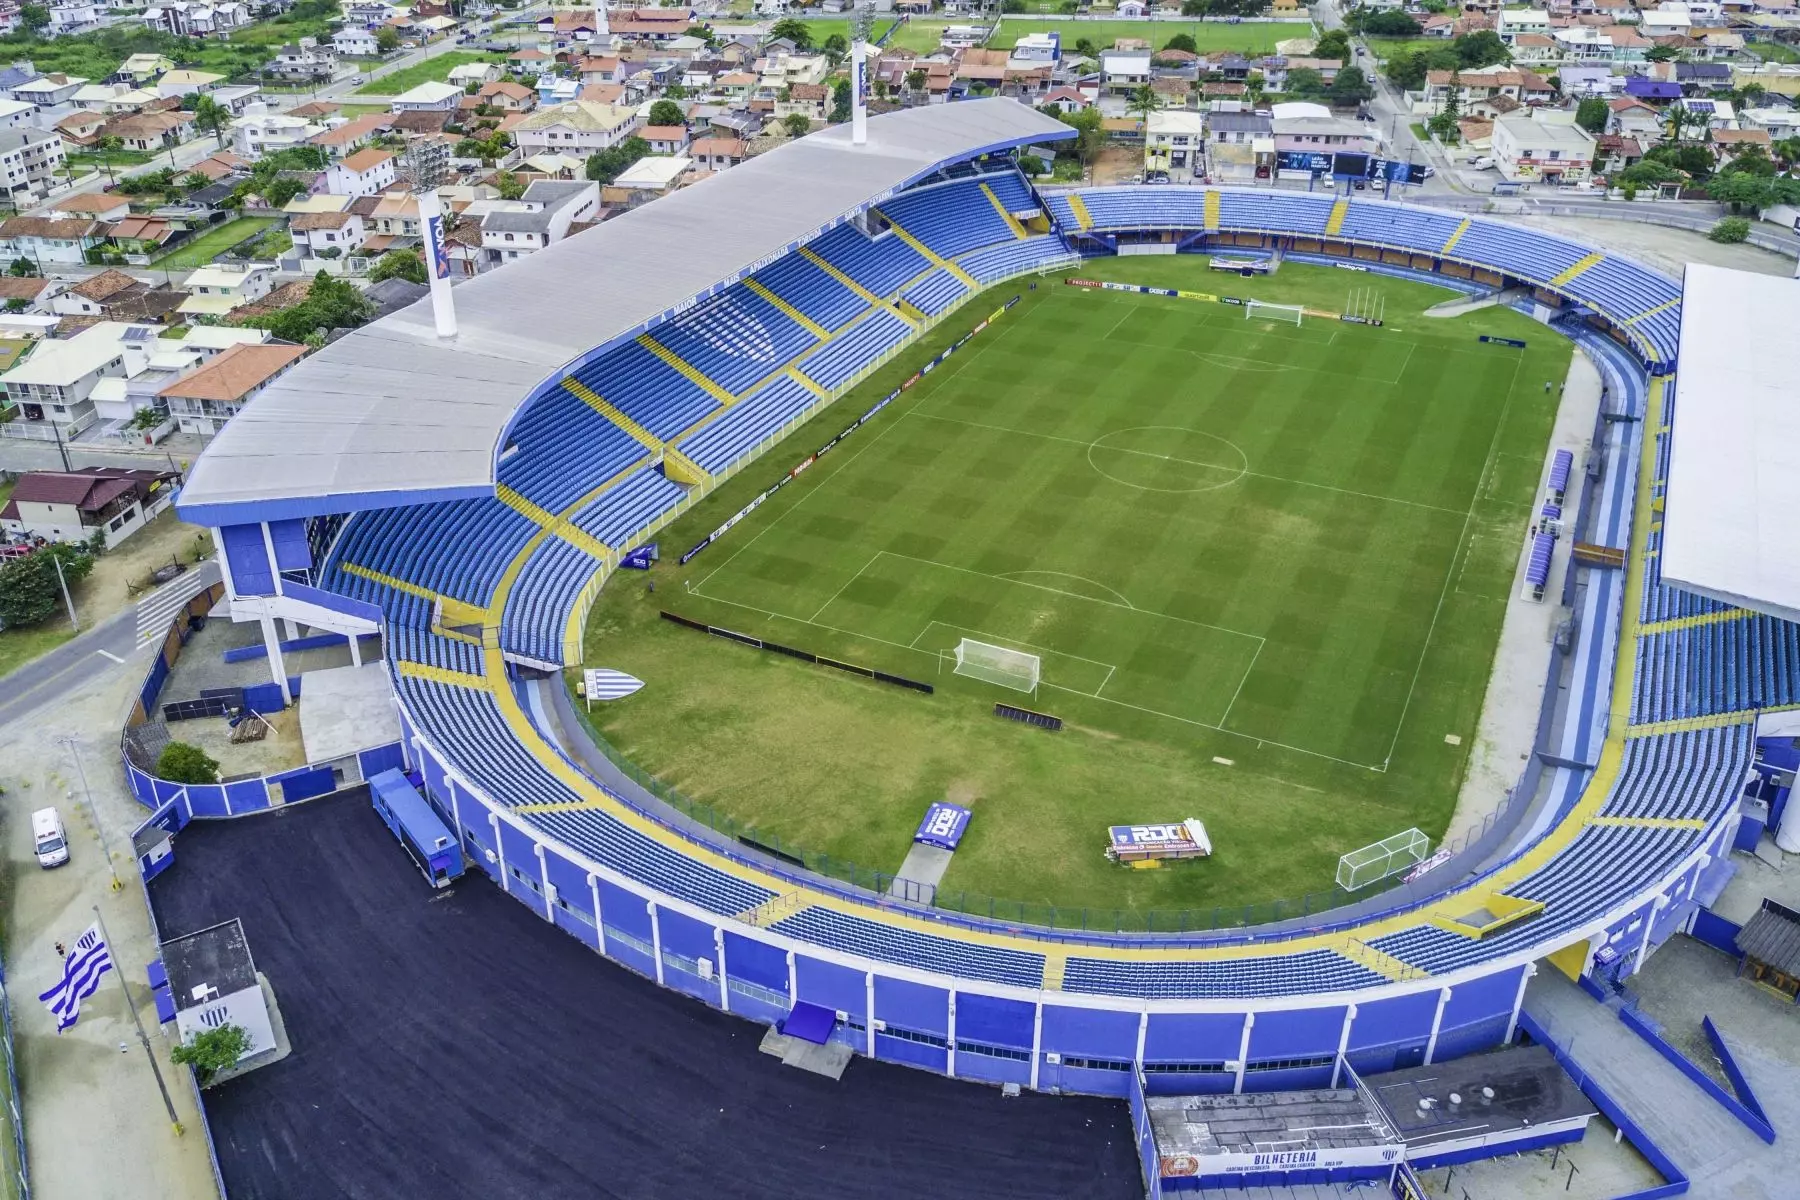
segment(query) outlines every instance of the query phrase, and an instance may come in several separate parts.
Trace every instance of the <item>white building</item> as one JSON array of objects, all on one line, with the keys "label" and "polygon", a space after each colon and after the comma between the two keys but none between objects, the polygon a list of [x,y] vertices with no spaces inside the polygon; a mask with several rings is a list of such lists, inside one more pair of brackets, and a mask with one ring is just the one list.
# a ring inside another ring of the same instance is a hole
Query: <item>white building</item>
[{"label": "white building", "polygon": [[358,28],[345,28],[334,33],[332,37],[333,47],[338,55],[346,57],[377,57],[379,51],[374,33],[368,29]]},{"label": "white building", "polygon": [[182,314],[222,316],[239,306],[253,302],[267,295],[274,288],[275,270],[271,266],[248,264],[242,267],[208,266],[195,270],[181,285],[189,294],[178,310]]},{"label": "white building", "polygon": [[633,109],[578,100],[541,109],[528,117],[513,130],[514,143],[528,156],[550,151],[571,153],[584,157],[613,146],[635,132],[641,123],[640,115]]},{"label": "white building", "polygon": [[464,93],[460,87],[441,82],[425,82],[394,98],[391,110],[396,113],[412,111],[454,111]]},{"label": "white building", "polygon": [[60,134],[28,128],[0,128],[0,177],[6,190],[13,198],[15,207],[24,207],[41,199],[55,186],[54,174],[62,169],[66,161],[65,145]]},{"label": "white building", "polygon": [[1160,110],[1149,114],[1146,132],[1145,171],[1165,171],[1171,183],[1191,183],[1202,169],[1206,114],[1180,110]]},{"label": "white building", "polygon": [[252,160],[274,151],[307,143],[308,139],[324,131],[322,127],[302,118],[274,112],[263,102],[247,104],[244,115],[231,121],[232,138],[236,152]]},{"label": "white building", "polygon": [[1531,111],[1510,113],[1493,122],[1492,145],[1497,166],[1504,178],[1518,182],[1542,182],[1553,185],[1585,182],[1591,178],[1596,141],[1592,135],[1573,122],[1573,111],[1537,109]]},{"label": "white building", "polygon": [[327,189],[331,194],[358,197],[380,194],[396,180],[396,160],[392,152],[370,148],[364,148],[346,156],[329,167],[326,173]]},{"label": "white building", "polygon": [[482,256],[484,264],[497,265],[532,253],[566,237],[572,223],[590,221],[598,217],[600,202],[598,183],[583,181],[540,181],[531,184],[520,200],[495,202],[481,218]]},{"label": "white building", "polygon": [[87,428],[96,420],[92,393],[101,378],[126,376],[126,365],[122,340],[130,326],[119,322],[100,322],[67,339],[45,339],[24,363],[0,375],[0,384],[11,404],[20,410],[20,418],[0,427],[5,436],[51,439],[53,425],[66,441]]}]

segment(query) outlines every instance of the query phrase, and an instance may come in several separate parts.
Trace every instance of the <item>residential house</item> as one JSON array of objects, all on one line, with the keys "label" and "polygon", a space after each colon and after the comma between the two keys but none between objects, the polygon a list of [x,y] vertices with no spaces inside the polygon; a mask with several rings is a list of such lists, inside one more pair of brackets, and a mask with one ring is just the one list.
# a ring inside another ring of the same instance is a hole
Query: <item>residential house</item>
[{"label": "residential house", "polygon": [[323,131],[323,127],[301,117],[269,111],[265,105],[252,105],[245,115],[231,121],[232,139],[237,153],[249,159],[255,159],[279,150],[304,144]]},{"label": "residential house", "polygon": [[618,203],[628,207],[657,198],[678,188],[692,165],[692,160],[683,156],[673,157],[646,157],[625,171],[603,190],[601,199],[607,203]]},{"label": "residential house", "polygon": [[190,295],[178,310],[185,314],[221,317],[242,305],[253,302],[267,295],[274,285],[276,271],[270,266],[252,263],[239,266],[207,266],[192,272],[181,285]]},{"label": "residential house", "polygon": [[84,77],[70,76],[60,73],[51,73],[22,82],[13,87],[10,94],[13,99],[30,103],[41,109],[47,109],[70,103],[74,94],[90,81]]},{"label": "residential house", "polygon": [[1497,167],[1506,180],[1518,182],[1540,182],[1551,185],[1582,183],[1591,178],[1597,145],[1594,136],[1573,122],[1573,110],[1552,110],[1540,108],[1527,112],[1517,112],[1499,118],[1494,124],[1493,149]]},{"label": "residential house", "polygon": [[[71,439],[95,422],[95,408],[90,396],[99,380],[108,377],[123,377],[126,373],[121,339],[129,326],[105,321],[83,330],[69,339],[45,339],[28,359],[0,376],[0,387],[16,416],[0,425],[0,436],[36,440]],[[5,227],[20,218],[0,224],[0,238],[6,237]]]},{"label": "residential house", "polygon": [[632,135],[639,128],[640,118],[634,109],[594,104],[583,101],[572,102],[541,109],[526,116],[512,131],[515,143],[527,155],[548,151],[572,153],[584,157],[605,149]]},{"label": "residential house", "polygon": [[1642,160],[1644,151],[1636,139],[1618,134],[1597,134],[1593,171],[1597,175],[1613,176]]},{"label": "residential house", "polygon": [[61,134],[26,128],[0,129],[0,184],[13,199],[15,207],[30,206],[55,187],[54,176],[66,163],[66,150]]},{"label": "residential house", "polygon": [[1692,62],[1680,61],[1671,64],[1674,68],[1674,78],[1686,95],[1695,96],[1718,90],[1733,90],[1732,70],[1728,64],[1716,62]]},{"label": "residential house", "polygon": [[1552,28],[1552,20],[1549,12],[1542,9],[1522,8],[1506,8],[1501,11],[1496,29],[1498,36],[1509,45],[1516,44],[1517,38],[1522,35],[1548,36]]},{"label": "residential house", "polygon": [[1682,97],[1682,88],[1679,83],[1632,75],[1625,80],[1624,91],[1626,96],[1652,104],[1662,104],[1672,102]]},{"label": "residential house", "polygon": [[454,111],[463,93],[461,88],[447,83],[437,82],[425,82],[396,97],[392,104],[392,112],[399,113],[418,111],[439,111],[447,113]]},{"label": "residential house", "polygon": [[685,6],[641,8],[609,14],[602,30],[626,39],[665,43],[685,35],[693,23],[693,11]]},{"label": "residential house", "polygon": [[1381,146],[1381,133],[1373,123],[1335,117],[1300,116],[1272,118],[1271,125],[1277,154],[1288,152],[1327,153],[1379,153]]},{"label": "residential house", "polygon": [[194,125],[192,114],[177,109],[163,112],[135,114],[111,118],[102,128],[101,137],[119,137],[127,148],[144,152],[152,152],[179,145],[193,136]]},{"label": "residential house", "polygon": [[1442,108],[1454,85],[1460,85],[1459,102],[1465,108],[1476,102],[1503,95],[1522,104],[1545,103],[1553,97],[1553,90],[1547,81],[1533,72],[1501,67],[1491,67],[1478,70],[1455,72],[1444,70],[1428,70],[1423,98],[1434,110]]},{"label": "residential house", "polygon": [[126,83],[86,84],[73,94],[70,103],[80,109],[108,114],[133,113],[160,99],[155,91],[138,88]]},{"label": "residential house", "polygon": [[503,112],[529,112],[537,105],[537,94],[534,90],[510,81],[495,81],[485,85],[477,92],[477,98],[484,103]]},{"label": "residential house", "polygon": [[1165,171],[1172,183],[1191,183],[1202,170],[1206,115],[1198,112],[1165,110],[1150,113],[1147,120],[1144,161],[1146,171]]},{"label": "residential house", "polygon": [[13,276],[0,276],[0,308],[9,313],[26,313],[41,314],[50,311],[49,306],[60,293],[65,285],[61,282],[38,276],[17,277]]},{"label": "residential house", "polygon": [[1101,81],[1104,92],[1110,95],[1127,97],[1151,81],[1151,54],[1142,52],[1124,52],[1110,51],[1101,53]]},{"label": "residential house", "polygon": [[8,99],[19,100],[24,98],[15,95],[14,90],[20,86],[38,78],[40,73],[30,61],[16,61],[0,69],[0,95]]},{"label": "residential house", "polygon": [[395,113],[391,117],[392,129],[409,140],[442,134],[453,114],[451,110],[415,110]]},{"label": "residential house", "polygon": [[1240,111],[1232,112],[1212,111],[1206,117],[1208,171],[1220,182],[1243,182],[1274,177],[1275,143],[1272,118],[1266,113]]},{"label": "residential house", "polygon": [[246,84],[224,86],[213,89],[209,94],[216,105],[234,117],[241,115],[249,109],[251,105],[260,102],[261,92],[257,86]]},{"label": "residential house", "polygon": [[1658,110],[1641,100],[1629,97],[1620,97],[1608,102],[1609,114],[1605,132],[1635,139],[1646,147],[1662,139],[1663,128],[1662,118]]},{"label": "residential house", "polygon": [[587,181],[538,181],[530,184],[520,201],[495,203],[480,219],[483,262],[493,266],[530,254],[564,238],[572,224],[597,219],[600,208],[600,192],[597,184]]},{"label": "residential house", "polygon": [[715,172],[727,169],[742,162],[745,156],[745,143],[736,137],[706,136],[694,140],[690,144],[687,151],[698,166]]},{"label": "residential house", "polygon": [[110,193],[102,191],[78,193],[60,198],[48,206],[47,212],[70,217],[82,217],[105,222],[116,222],[127,217],[130,212],[131,198],[121,193]]},{"label": "residential house", "polygon": [[174,239],[178,231],[175,225],[168,217],[150,214],[146,215],[130,215],[113,223],[109,235],[113,245],[131,261],[146,261]]},{"label": "residential house", "polygon": [[162,323],[170,321],[187,294],[166,284],[152,285],[116,269],[109,269],[74,283],[50,302],[50,310],[58,315],[98,317],[108,321]]},{"label": "residential house", "polygon": [[16,216],[0,221],[0,256],[9,262],[22,256],[42,268],[53,265],[83,265],[86,261],[86,252],[105,241],[107,227],[103,222],[83,217],[68,217],[54,213],[47,216]]},{"label": "residential house", "polygon": [[788,87],[782,97],[778,97],[774,105],[773,114],[777,121],[793,114],[800,114],[815,122],[825,120],[831,103],[831,89],[822,84],[797,83]]},{"label": "residential house", "polygon": [[1676,101],[1671,107],[1685,110],[1693,115],[1689,125],[1690,129],[1702,127],[1714,132],[1737,128],[1734,107],[1729,100],[1717,100],[1685,97]]},{"label": "residential house", "polygon": [[650,154],[679,154],[685,152],[689,144],[689,132],[684,125],[662,126],[653,126],[647,125],[640,128],[637,135],[648,143]]},{"label": "residential house", "polygon": [[[330,261],[354,255],[360,250],[367,236],[367,228],[361,215],[353,211],[304,213],[292,219],[288,228],[296,247],[302,251],[303,257]],[[318,269],[315,263],[308,269]]]},{"label": "residential house", "polygon": [[226,76],[209,72],[194,70],[172,70],[159,77],[156,86],[158,96],[164,98],[176,98],[191,94],[206,94],[225,82]]},{"label": "residential house", "polygon": [[99,137],[108,118],[105,114],[83,110],[71,113],[57,122],[53,127],[55,132],[62,136],[66,144],[84,147],[92,145]]},{"label": "residential house", "polygon": [[180,475],[172,470],[87,467],[71,471],[32,471],[21,475],[6,505],[0,509],[0,529],[21,537],[82,543],[101,533],[105,546],[112,547],[141,528],[171,504]]},{"label": "residential house", "polygon": [[38,110],[30,103],[8,99],[0,99],[0,128],[15,128],[23,125],[38,126],[37,121],[33,120]]},{"label": "residential house", "polygon": [[332,34],[332,48],[339,57],[375,58],[379,56],[379,50],[375,34],[367,28],[348,26]]},{"label": "residential house", "polygon": [[[368,235],[365,244],[370,253],[380,252],[421,236],[421,225],[417,196],[407,191],[391,191],[374,198],[375,203],[363,218]],[[377,239],[384,239],[383,244],[377,245]]]},{"label": "residential house", "polygon": [[163,55],[154,53],[137,53],[129,56],[116,71],[115,75],[136,86],[143,87],[154,83],[161,75],[174,68],[173,60]]},{"label": "residential house", "polygon": [[91,32],[102,27],[105,8],[94,0],[50,0],[49,7],[50,23],[48,31],[52,36],[62,36]]},{"label": "residential house", "polygon": [[332,164],[326,171],[327,190],[333,194],[357,197],[379,194],[394,183],[396,178],[396,158],[391,152],[372,148],[362,148]]},{"label": "residential house", "polygon": [[386,114],[373,113],[337,124],[309,138],[308,144],[324,149],[333,160],[341,159],[362,147],[384,131],[392,128],[393,119]]},{"label": "residential house", "polygon": [[254,397],[306,355],[306,347],[284,343],[258,345],[239,345],[229,348],[198,369],[161,388],[158,395],[181,431],[211,438]]},{"label": "residential house", "polygon": [[1770,133],[1764,129],[1715,129],[1710,134],[1709,146],[1720,163],[1747,151],[1760,150],[1765,157],[1770,156],[1773,140]]},{"label": "residential house", "polygon": [[478,87],[496,82],[500,78],[501,70],[498,64],[486,62],[471,62],[461,64],[451,69],[447,76],[447,82],[461,89],[465,89],[472,84]]},{"label": "residential house", "polygon": [[336,69],[336,51],[331,43],[320,43],[313,38],[305,37],[296,42],[283,45],[278,51],[274,60],[265,66],[265,72],[290,80],[329,79]]}]

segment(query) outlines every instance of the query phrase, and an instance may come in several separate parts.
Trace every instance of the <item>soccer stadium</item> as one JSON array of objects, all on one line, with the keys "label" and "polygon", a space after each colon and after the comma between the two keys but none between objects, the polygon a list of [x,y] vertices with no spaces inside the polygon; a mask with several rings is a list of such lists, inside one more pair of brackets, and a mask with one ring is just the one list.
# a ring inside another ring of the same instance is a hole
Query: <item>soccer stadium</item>
[{"label": "soccer stadium", "polygon": [[[210,444],[178,499],[184,519],[215,529],[233,619],[260,622],[284,694],[277,620],[356,640],[379,632],[402,737],[349,763],[351,781],[401,769],[466,864],[547,924],[660,987],[807,1045],[1012,1090],[1129,1098],[1145,1187],[1342,1184],[1568,1140],[1574,1109],[1542,1113],[1536,1129],[1416,1139],[1392,1128],[1348,1153],[1210,1157],[1163,1128],[1165,1098],[1374,1095],[1381,1081],[1547,1035],[1521,1011],[1532,979],[1553,974],[1604,994],[1704,912],[1746,831],[1739,801],[1760,770],[1758,721],[1799,706],[1800,649],[1775,540],[1733,528],[1726,440],[1754,426],[1757,384],[1720,333],[1751,300],[1733,272],[1692,266],[1684,285],[1622,256],[1496,219],[1323,190],[1033,185],[1014,158],[1074,132],[1011,99],[910,109],[811,135],[454,290],[454,337],[424,301],[331,344],[279,379]],[[1567,610],[1521,671],[1546,685],[1518,782],[1450,830],[1511,601]],[[265,781],[175,786],[128,762],[133,789],[164,830],[271,806]],[[1573,452],[1551,446],[1571,354],[1599,372],[1601,405]],[[1693,375],[1700,421],[1679,422],[1676,365]]]}]

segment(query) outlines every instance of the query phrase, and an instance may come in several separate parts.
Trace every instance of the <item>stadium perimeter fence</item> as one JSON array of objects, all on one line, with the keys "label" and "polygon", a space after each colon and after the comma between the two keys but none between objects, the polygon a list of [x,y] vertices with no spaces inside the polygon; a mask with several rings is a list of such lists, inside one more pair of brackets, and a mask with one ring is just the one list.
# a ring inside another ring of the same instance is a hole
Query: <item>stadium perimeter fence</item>
[{"label": "stadium perimeter fence", "polygon": [[13,1025],[10,1008],[10,988],[4,977],[4,964],[0,964],[0,1050],[4,1056],[7,1086],[4,1123],[10,1136],[0,1138],[0,1162],[4,1167],[4,1177],[0,1184],[0,1194],[11,1199],[28,1200],[31,1194],[14,1045]]}]

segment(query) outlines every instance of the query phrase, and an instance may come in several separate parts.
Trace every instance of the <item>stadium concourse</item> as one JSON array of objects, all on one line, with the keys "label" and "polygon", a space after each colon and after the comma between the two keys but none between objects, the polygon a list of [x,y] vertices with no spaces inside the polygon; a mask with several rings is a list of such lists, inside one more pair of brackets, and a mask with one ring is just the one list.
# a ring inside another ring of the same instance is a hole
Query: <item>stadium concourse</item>
[{"label": "stadium concourse", "polygon": [[[462,332],[441,343],[422,304],[330,345],[283,376],[222,432],[196,466],[179,501],[185,518],[217,528],[235,619],[262,621],[279,681],[276,617],[340,633],[383,629],[408,763],[475,865],[548,923],[655,982],[752,1021],[780,1023],[801,1003],[833,1016],[828,1037],[866,1055],[978,1081],[1084,1094],[1307,1088],[1492,1047],[1513,1037],[1528,982],[1546,958],[1571,977],[1625,978],[1728,874],[1759,710],[1799,705],[1796,626],[1704,601],[1661,580],[1656,561],[1678,355],[1693,352],[1677,283],[1625,259],[1493,220],[1332,194],[1165,187],[1038,189],[1014,167],[1014,152],[1073,132],[1013,101],[994,98],[875,117],[865,146],[839,128],[812,135],[455,290]],[[644,791],[603,785],[576,766],[535,711],[531,681],[580,661],[582,616],[620,557],[986,286],[1141,244],[1341,262],[1480,292],[1525,287],[1535,316],[1580,343],[1608,382],[1585,477],[1571,483],[1572,539],[1607,552],[1571,575],[1574,639],[1546,663],[1563,696],[1540,736],[1532,819],[1376,903],[1260,929],[1147,935],[1022,928],[866,893],[677,823]],[[168,799],[152,779],[133,777],[148,804]]]}]

